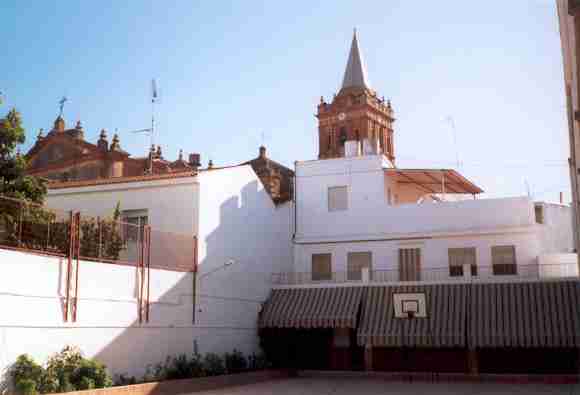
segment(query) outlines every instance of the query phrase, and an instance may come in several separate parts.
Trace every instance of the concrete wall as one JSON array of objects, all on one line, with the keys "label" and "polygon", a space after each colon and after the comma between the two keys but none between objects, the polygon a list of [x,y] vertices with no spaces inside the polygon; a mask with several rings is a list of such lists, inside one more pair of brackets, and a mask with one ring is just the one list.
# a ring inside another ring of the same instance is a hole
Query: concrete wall
[{"label": "concrete wall", "polygon": [[[0,368],[13,362],[19,354],[28,353],[41,360],[68,344],[79,346],[87,355],[103,361],[113,372],[141,376],[147,365],[164,361],[166,356],[192,352],[194,341],[198,343],[200,352],[225,352],[237,348],[245,353],[258,352],[257,321],[258,313],[271,288],[271,272],[291,271],[292,265],[290,235],[293,210],[290,203],[276,206],[249,165],[203,172],[197,177],[178,179],[107,185],[50,191],[47,201],[50,207],[68,210],[79,210],[88,215],[108,215],[119,200],[123,209],[147,209],[153,230],[196,233],[199,239],[199,269],[196,286],[195,324],[193,324],[193,273],[160,270],[151,270],[151,280],[153,304],[150,324],[137,324],[136,285],[136,268],[129,266],[82,262],[80,274],[79,322],[75,324],[62,323],[61,301],[64,264],[57,258],[0,250],[0,306],[10,306],[0,318]],[[157,259],[171,260],[171,254]]]},{"label": "concrete wall", "polygon": [[576,120],[574,115],[580,110],[580,78],[579,74],[580,70],[580,66],[578,56],[580,50],[579,27],[578,6],[574,12],[576,15],[573,16],[569,14],[568,5],[573,3],[567,0],[556,0],[559,21],[560,35],[562,48],[564,75],[564,91],[566,99],[566,109],[568,124],[568,131],[570,151],[569,169],[570,173],[572,196],[573,222],[575,231],[574,235],[576,251],[580,251],[580,212],[579,201],[580,184],[578,170],[579,166],[578,162],[580,157],[580,142],[577,137],[580,132],[580,123]]},{"label": "concrete wall", "polygon": [[[437,203],[407,204],[389,205],[385,196],[386,187],[382,161],[376,156],[360,157],[298,163],[296,167],[297,181],[297,241],[363,240],[400,235],[424,234],[438,232],[457,232],[527,227],[535,225],[532,201],[525,197],[517,198],[470,200]],[[328,212],[328,188],[334,186],[348,186],[349,210]]]},{"label": "concrete wall", "polygon": [[544,223],[538,225],[542,242],[542,251],[544,254],[565,253],[573,252],[574,246],[572,220],[572,210],[570,206],[560,204],[540,202],[534,203],[542,207],[544,219]]},{"label": "concrete wall", "polygon": [[[290,271],[292,266],[290,234],[291,228],[292,209],[290,204],[275,206],[250,166],[241,166],[227,169],[214,170],[200,174],[199,251],[200,262],[198,283],[199,303],[197,314],[197,322],[201,325],[215,325],[221,322],[238,321],[251,323],[253,329],[256,325],[259,302],[266,299],[271,288],[271,273]],[[255,331],[246,332],[247,340],[255,348],[258,340]],[[239,299],[243,300],[242,307],[235,301]]]},{"label": "concrete wall", "polygon": [[575,277],[579,277],[578,259],[578,255],[574,253],[556,253],[554,254],[543,254],[538,257],[539,268],[540,276],[546,278]]},{"label": "concrete wall", "polygon": [[[3,308],[3,313],[0,317],[0,370],[6,368],[23,352],[43,362],[50,354],[60,351],[65,345],[77,345],[89,357],[94,357],[105,363],[114,374],[126,372],[132,375],[142,375],[147,365],[163,361],[166,356],[191,351],[194,336],[209,340],[200,344],[203,350],[218,347],[223,351],[240,345],[243,331],[230,331],[226,333],[210,328],[192,327],[192,274],[152,269],[150,274],[151,302],[150,323],[138,324],[137,280],[136,267],[82,261],[79,270],[78,323],[63,323],[63,306],[65,291],[66,259],[12,251],[0,250],[0,304]],[[218,334],[211,337],[201,335],[211,332]],[[245,324],[251,327],[251,321],[247,320]],[[221,334],[221,340],[214,339]],[[239,321],[238,326],[245,325]]]}]

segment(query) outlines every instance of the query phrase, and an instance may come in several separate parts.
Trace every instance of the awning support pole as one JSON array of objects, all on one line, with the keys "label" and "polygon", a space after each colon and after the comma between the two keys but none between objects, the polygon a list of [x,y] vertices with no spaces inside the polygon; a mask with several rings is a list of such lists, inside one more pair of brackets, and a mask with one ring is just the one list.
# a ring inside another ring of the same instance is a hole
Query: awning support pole
[{"label": "awning support pole", "polygon": [[373,369],[373,362],[372,349],[372,345],[368,344],[366,344],[364,350],[364,355],[365,371],[372,371]]},{"label": "awning support pole", "polygon": [[477,376],[479,373],[478,358],[478,354],[476,349],[468,349],[468,371],[470,375]]}]

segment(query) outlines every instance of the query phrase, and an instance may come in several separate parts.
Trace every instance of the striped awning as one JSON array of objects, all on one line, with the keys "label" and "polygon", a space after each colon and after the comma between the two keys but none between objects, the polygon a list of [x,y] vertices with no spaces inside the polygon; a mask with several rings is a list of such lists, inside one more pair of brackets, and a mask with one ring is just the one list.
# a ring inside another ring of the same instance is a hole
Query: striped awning
[{"label": "striped awning", "polygon": [[[363,305],[361,318],[357,336],[359,345],[369,345],[385,347],[466,347],[466,328],[468,304],[468,284],[440,284],[434,285],[393,286],[369,287]],[[398,318],[394,316],[393,293],[424,293],[427,318]]]},{"label": "striped awning", "polygon": [[273,289],[260,314],[259,323],[259,328],[355,328],[357,323],[357,317],[364,291],[364,287],[335,287],[331,288],[311,288]]},{"label": "striped awning", "polygon": [[474,284],[471,289],[468,343],[470,347],[580,347],[580,281],[560,281],[555,282],[506,283],[486,284]]}]

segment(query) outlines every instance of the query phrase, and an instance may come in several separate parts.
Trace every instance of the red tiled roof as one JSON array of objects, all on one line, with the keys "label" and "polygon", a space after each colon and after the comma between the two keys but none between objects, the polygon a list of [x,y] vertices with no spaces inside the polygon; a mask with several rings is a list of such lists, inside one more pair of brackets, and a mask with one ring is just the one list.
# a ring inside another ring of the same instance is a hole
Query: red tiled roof
[{"label": "red tiled roof", "polygon": [[47,183],[48,189],[60,189],[80,187],[125,183],[134,182],[144,182],[168,179],[183,178],[194,176],[201,172],[211,171],[237,167],[243,166],[245,164],[236,165],[199,169],[196,171],[191,170],[160,174],[120,177],[106,178],[72,181],[55,181]]},{"label": "red tiled roof", "polygon": [[60,189],[90,186],[137,182],[161,180],[167,179],[184,178],[194,176],[198,173],[191,171],[186,172],[159,174],[137,176],[123,177],[105,178],[74,181],[66,181],[48,182],[48,189]]}]

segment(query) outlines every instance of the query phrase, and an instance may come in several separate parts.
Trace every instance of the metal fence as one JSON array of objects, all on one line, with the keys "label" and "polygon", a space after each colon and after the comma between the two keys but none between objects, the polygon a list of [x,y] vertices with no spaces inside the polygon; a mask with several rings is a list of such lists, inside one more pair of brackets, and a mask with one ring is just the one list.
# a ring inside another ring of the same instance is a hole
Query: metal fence
[{"label": "metal fence", "polygon": [[393,269],[322,272],[295,272],[273,273],[271,280],[273,284],[278,285],[359,283],[363,282],[376,283],[423,282],[435,282],[474,281],[520,279],[560,278],[579,277],[579,269],[577,263],[556,263],[551,264],[504,265],[478,266],[465,265],[465,267],[459,266],[443,266],[422,268],[413,275]]},{"label": "metal fence", "polygon": [[192,234],[183,234],[152,229],[150,225],[125,222],[118,219],[83,215],[79,212],[56,210],[26,201],[0,196],[0,248],[11,249],[67,258],[64,321],[71,320],[76,322],[76,314],[80,261],[92,261],[132,266],[136,267],[139,281],[139,321],[149,321],[149,306],[150,268],[189,272],[197,270],[197,237]]}]

